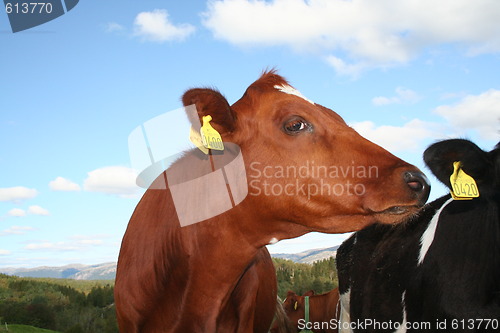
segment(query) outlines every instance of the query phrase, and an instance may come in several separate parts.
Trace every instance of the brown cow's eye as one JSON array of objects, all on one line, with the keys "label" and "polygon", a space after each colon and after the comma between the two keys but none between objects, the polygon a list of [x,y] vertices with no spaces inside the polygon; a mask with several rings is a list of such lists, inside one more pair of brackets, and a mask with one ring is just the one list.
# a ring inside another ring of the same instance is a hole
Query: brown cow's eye
[{"label": "brown cow's eye", "polygon": [[311,130],[312,126],[311,124],[307,122],[303,119],[299,117],[295,117],[284,124],[283,128],[285,132],[286,133],[290,135],[294,135],[298,134],[303,131],[307,131]]}]

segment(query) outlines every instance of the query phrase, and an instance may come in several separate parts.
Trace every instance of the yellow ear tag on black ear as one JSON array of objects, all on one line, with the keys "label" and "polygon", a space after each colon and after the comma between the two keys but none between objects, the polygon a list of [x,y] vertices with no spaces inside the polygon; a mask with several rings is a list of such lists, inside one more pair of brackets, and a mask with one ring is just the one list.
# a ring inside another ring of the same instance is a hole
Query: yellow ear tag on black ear
[{"label": "yellow ear tag on black ear", "polygon": [[224,147],[221,136],[211,125],[210,122],[213,118],[209,115],[203,117],[203,124],[200,131],[202,142],[204,147],[209,149],[220,150],[224,150]]},{"label": "yellow ear tag on black ear", "polygon": [[297,300],[294,305],[294,310],[297,310],[298,304]]},{"label": "yellow ear tag on black ear", "polygon": [[192,126],[190,130],[190,135],[189,137],[191,142],[203,152],[203,153],[208,154],[209,150],[203,145],[203,142],[199,131],[196,131]]},{"label": "yellow ear tag on black ear", "polygon": [[450,177],[450,182],[452,187],[451,194],[454,200],[470,200],[479,197],[479,193],[477,185],[474,179],[466,173],[465,173],[461,167],[461,163],[458,161],[453,163],[454,170],[452,175]]}]

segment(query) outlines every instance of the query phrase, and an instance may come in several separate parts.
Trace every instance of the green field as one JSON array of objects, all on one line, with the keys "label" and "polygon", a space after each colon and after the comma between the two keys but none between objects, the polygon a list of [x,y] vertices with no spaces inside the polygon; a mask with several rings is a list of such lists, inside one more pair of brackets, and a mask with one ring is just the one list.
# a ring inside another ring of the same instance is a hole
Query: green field
[{"label": "green field", "polygon": [[4,323],[0,328],[0,332],[21,333],[58,333],[58,332],[50,330],[42,329],[31,326],[23,325],[8,325],[6,330],[6,327]]}]

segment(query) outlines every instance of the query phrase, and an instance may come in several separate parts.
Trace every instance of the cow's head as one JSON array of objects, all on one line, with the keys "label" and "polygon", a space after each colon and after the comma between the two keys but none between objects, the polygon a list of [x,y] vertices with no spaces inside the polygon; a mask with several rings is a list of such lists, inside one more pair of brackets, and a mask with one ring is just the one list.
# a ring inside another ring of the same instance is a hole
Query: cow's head
[{"label": "cow's head", "polygon": [[298,326],[300,319],[305,319],[305,296],[312,296],[316,293],[312,290],[309,290],[301,296],[297,295],[294,291],[288,291],[287,295],[282,305],[292,325],[299,331]]},{"label": "cow's head", "polygon": [[[301,296],[292,291],[288,291],[286,298],[283,302],[282,306],[291,324],[298,333],[300,331],[299,326],[299,321],[304,319],[306,312],[305,297],[315,296],[315,292],[313,290],[309,290]],[[309,308],[309,312],[308,316],[312,316],[312,312],[316,312],[316,316],[319,313],[324,313],[324,309],[319,309],[317,308],[313,309]]]},{"label": "cow's head", "polygon": [[424,153],[424,160],[427,165],[435,176],[444,184],[451,189],[450,177],[454,171],[454,162],[460,162],[461,168],[474,179],[477,185],[480,195],[496,193],[500,190],[500,142],[491,152],[485,152],[472,142],[468,140],[460,139],[452,139],[438,142],[428,147]]},{"label": "cow's head", "polygon": [[186,92],[182,99],[184,106],[195,104],[200,119],[209,114],[212,118],[212,125],[221,135],[224,141],[237,144],[242,150],[248,184],[248,194],[241,207],[254,207],[251,213],[258,214],[259,226],[275,239],[294,237],[309,231],[336,232],[354,231],[375,222],[396,223],[418,210],[428,198],[429,185],[424,175],[415,167],[394,156],[379,146],[363,138],[336,113],[307,99],[289,85],[285,79],[271,71],[265,73],[247,89],[242,98],[232,105],[217,91],[210,89],[193,89]]}]

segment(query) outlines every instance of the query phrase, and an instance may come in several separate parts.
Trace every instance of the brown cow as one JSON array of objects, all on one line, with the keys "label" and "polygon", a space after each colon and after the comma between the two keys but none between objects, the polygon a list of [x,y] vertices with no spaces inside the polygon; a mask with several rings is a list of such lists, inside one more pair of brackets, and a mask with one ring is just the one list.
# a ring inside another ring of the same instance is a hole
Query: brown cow
[{"label": "brown cow", "polygon": [[[181,227],[169,184],[148,189],[134,211],[123,239],[117,270],[115,297],[120,332],[266,332],[272,323],[276,301],[276,280],[273,266],[265,245],[284,239],[296,237],[312,231],[335,233],[354,231],[378,221],[384,223],[397,223],[416,211],[427,199],[429,188],[424,175],[415,167],[406,163],[359,135],[331,110],[305,99],[274,71],[265,73],[247,89],[243,97],[231,106],[219,92],[211,89],[191,89],[182,98],[184,106],[195,104],[200,120],[209,114],[212,118],[212,125],[221,135],[224,142],[240,146],[248,181],[248,195],[232,209],[198,223]],[[168,169],[180,174],[197,161],[208,158],[201,151],[195,149],[188,152]],[[165,183],[168,175],[162,173],[155,182]]]},{"label": "brown cow", "polygon": [[[338,333],[338,309],[339,296],[338,287],[328,292],[316,296],[312,290],[305,293],[301,296],[296,295],[293,291],[289,291],[285,300],[283,303],[283,307],[292,325],[296,328],[296,332],[310,328],[311,331],[315,333]],[[309,297],[309,325],[305,321],[305,296]],[[280,332],[275,327],[275,332]]]}]

